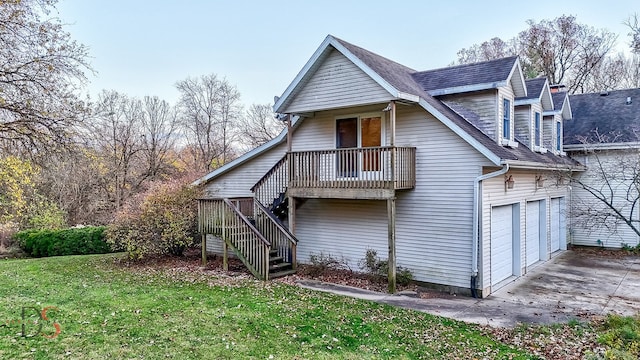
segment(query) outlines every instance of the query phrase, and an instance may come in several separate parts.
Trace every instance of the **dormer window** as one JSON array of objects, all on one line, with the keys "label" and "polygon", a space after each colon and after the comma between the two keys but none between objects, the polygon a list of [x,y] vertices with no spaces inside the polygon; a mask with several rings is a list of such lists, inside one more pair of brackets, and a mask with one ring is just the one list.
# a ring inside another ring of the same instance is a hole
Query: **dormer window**
[{"label": "dormer window", "polygon": [[510,129],[511,121],[511,103],[509,99],[504,99],[503,102],[503,139],[510,140],[511,138],[511,127]]},{"label": "dormer window", "polygon": [[535,112],[534,121],[534,145],[536,146],[540,146],[541,144],[541,115],[539,112]]}]

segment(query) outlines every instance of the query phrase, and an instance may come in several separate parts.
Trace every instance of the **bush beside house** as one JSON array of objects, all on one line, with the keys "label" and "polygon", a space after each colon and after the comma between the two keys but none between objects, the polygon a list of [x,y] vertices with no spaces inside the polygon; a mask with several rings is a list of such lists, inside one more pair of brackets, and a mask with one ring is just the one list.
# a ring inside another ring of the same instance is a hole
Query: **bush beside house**
[{"label": "bush beside house", "polygon": [[182,255],[184,250],[195,245],[197,236],[197,204],[195,200],[199,192],[198,188],[176,182],[162,183],[152,187],[138,199],[136,199],[122,209],[118,214],[113,224],[109,226],[106,235],[107,242],[117,250],[126,251],[131,259],[142,259],[150,255]]}]

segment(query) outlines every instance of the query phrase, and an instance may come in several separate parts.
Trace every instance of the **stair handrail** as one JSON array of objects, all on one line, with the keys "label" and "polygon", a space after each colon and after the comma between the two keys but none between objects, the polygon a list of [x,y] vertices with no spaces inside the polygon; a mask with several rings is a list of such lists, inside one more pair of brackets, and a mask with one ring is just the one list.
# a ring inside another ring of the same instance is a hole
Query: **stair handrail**
[{"label": "stair handrail", "polygon": [[250,222],[246,216],[241,213],[240,209],[237,208],[228,198],[222,199],[234,212],[251,230],[257,237],[261,241],[267,246],[269,247],[271,246],[271,242],[265,238],[259,230]]},{"label": "stair handrail", "polygon": [[273,203],[271,201],[285,191],[288,185],[289,178],[288,167],[288,156],[286,153],[266,174],[262,176],[260,180],[250,189],[255,194],[254,196],[262,205],[269,206]]},{"label": "stair handrail", "polygon": [[291,233],[277,217],[262,204],[258,201],[255,201],[255,204],[259,209],[263,213],[267,215],[273,222],[276,226],[289,240],[292,244],[297,244],[298,242],[297,238]]},{"label": "stair handrail", "polygon": [[258,187],[264,182],[276,171],[287,161],[287,154],[286,154],[268,171],[254,184],[250,190],[254,193],[257,187]]}]

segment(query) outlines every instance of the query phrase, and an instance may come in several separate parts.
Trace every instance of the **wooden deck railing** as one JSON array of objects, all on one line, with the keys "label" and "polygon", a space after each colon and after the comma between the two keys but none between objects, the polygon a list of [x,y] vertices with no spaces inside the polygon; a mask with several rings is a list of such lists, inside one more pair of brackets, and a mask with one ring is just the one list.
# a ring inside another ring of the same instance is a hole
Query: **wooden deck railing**
[{"label": "wooden deck railing", "polygon": [[295,237],[279,219],[263,205],[257,201],[255,201],[255,215],[256,227],[265,237],[271,241],[271,250],[277,250],[279,256],[283,258],[285,262],[291,263],[295,270],[296,264],[296,248],[298,240]]},{"label": "wooden deck railing", "polygon": [[288,166],[287,155],[285,155],[250,189],[255,195],[255,199],[261,204],[267,207],[271,206],[276,198],[282,193],[285,192],[288,184]]},{"label": "wooden deck railing", "polygon": [[[198,199],[199,230],[201,234],[210,234],[218,236],[222,239],[224,249],[228,244],[244,264],[258,279],[267,280],[269,273],[269,253],[271,244],[249,220],[232,200],[226,199]],[[236,201],[238,205],[244,203]]]},{"label": "wooden deck railing", "polygon": [[373,189],[409,189],[415,187],[415,147],[369,147],[367,148],[356,148],[292,152],[288,153],[289,173],[289,188],[350,188]]}]

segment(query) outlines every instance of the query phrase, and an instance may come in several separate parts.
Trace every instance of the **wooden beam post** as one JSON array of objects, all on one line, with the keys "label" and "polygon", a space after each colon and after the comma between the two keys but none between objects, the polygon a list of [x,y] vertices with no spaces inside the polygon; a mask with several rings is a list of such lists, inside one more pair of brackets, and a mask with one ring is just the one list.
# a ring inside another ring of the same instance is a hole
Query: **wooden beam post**
[{"label": "wooden beam post", "polygon": [[[288,220],[289,230],[295,237],[296,217],[296,198],[289,195],[288,200]],[[296,246],[294,243],[291,247],[291,257],[292,269],[296,269],[297,265]]]},{"label": "wooden beam post", "polygon": [[223,207],[221,213],[222,218],[221,221],[221,236],[223,251],[223,269],[224,271],[228,271],[228,251],[226,239],[226,219],[225,217],[226,209],[227,208]]},{"label": "wooden beam post", "polygon": [[206,267],[207,266],[207,262],[206,243],[206,233],[205,235],[203,232],[201,241],[202,253],[202,267]]},{"label": "wooden beam post", "polygon": [[395,101],[391,101],[390,106],[391,104],[390,115],[390,142],[389,146],[395,146],[396,120],[396,105]]},{"label": "wooden beam post", "polygon": [[391,104],[390,115],[390,142],[389,146],[391,146],[390,163],[391,161],[391,189],[394,190],[396,189],[396,182],[397,178],[396,173],[396,150],[395,146],[396,126],[396,105],[395,101],[391,101],[390,106]]},{"label": "wooden beam post", "polygon": [[395,198],[391,198],[387,200],[388,220],[388,285],[388,289],[389,293],[396,293],[396,234],[395,230],[396,216],[396,211]]},{"label": "wooden beam post", "polygon": [[292,130],[291,115],[287,113],[287,152],[291,152],[292,150],[292,136],[291,132]]}]

